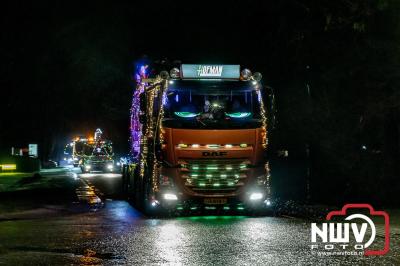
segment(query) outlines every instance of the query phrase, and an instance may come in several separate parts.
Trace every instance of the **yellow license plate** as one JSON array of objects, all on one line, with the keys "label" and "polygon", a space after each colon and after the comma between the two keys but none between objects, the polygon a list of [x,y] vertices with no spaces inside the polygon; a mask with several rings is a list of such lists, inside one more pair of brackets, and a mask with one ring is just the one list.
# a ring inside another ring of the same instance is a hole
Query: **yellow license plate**
[{"label": "yellow license plate", "polygon": [[204,200],[204,204],[210,204],[214,205],[221,204],[225,204],[227,203],[227,199],[225,198],[205,198]]}]

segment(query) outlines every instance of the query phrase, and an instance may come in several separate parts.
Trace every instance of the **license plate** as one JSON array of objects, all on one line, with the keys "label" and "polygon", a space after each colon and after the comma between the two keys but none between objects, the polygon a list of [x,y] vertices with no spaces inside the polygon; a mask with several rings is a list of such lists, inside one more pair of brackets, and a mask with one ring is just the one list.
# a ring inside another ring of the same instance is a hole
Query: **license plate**
[{"label": "license plate", "polygon": [[204,204],[214,204],[212,205],[221,204],[225,204],[227,203],[227,199],[225,198],[205,198],[204,200]]}]

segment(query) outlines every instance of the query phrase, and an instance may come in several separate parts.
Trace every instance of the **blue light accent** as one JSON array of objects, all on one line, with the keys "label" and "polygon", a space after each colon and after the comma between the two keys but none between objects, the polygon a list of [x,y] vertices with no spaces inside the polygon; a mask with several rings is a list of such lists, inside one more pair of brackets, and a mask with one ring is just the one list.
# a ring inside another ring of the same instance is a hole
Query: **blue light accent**
[{"label": "blue light accent", "polygon": [[226,115],[232,118],[245,118],[250,116],[252,114],[249,112],[238,112],[234,113],[226,113]]},{"label": "blue light accent", "polygon": [[168,98],[165,91],[162,96],[162,102],[163,106],[167,105],[168,101]]},{"label": "blue light accent", "polygon": [[175,99],[176,102],[179,102],[179,96],[180,95],[176,94]]},{"label": "blue light accent", "polygon": [[174,114],[180,117],[185,118],[191,118],[195,117],[199,115],[199,113],[185,112],[174,112]]}]

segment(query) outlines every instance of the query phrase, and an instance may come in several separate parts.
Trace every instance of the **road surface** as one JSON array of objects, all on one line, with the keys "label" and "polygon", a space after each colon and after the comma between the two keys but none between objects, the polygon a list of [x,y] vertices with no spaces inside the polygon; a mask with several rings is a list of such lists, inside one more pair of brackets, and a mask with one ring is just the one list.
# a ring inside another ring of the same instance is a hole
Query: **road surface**
[{"label": "road surface", "polygon": [[[95,186],[97,191],[103,194],[104,203],[102,207],[90,208],[86,211],[74,212],[57,212],[51,215],[43,214],[28,219],[6,220],[0,221],[0,265],[122,265],[157,265],[161,264],[180,265],[306,265],[314,264],[327,265],[381,264],[392,265],[400,265],[400,235],[391,236],[391,252],[382,257],[348,256],[325,256],[312,253],[310,249],[310,220],[286,217],[203,216],[162,219],[149,219],[144,217],[127,203],[119,198],[121,177],[115,174],[86,174],[80,176],[91,186]],[[378,238],[378,242],[383,242],[383,238]]]}]

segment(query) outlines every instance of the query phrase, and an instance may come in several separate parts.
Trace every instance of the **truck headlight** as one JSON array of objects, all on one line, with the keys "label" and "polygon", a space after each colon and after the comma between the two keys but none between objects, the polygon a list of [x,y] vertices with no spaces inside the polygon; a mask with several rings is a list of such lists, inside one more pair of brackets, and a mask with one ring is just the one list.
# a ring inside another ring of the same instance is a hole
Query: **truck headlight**
[{"label": "truck headlight", "polygon": [[176,200],[178,199],[176,195],[171,193],[168,193],[164,194],[164,199],[167,200]]},{"label": "truck headlight", "polygon": [[263,194],[259,192],[253,192],[255,193],[251,193],[249,199],[253,201],[260,200],[263,198]]},{"label": "truck headlight", "polygon": [[87,170],[91,169],[91,165],[85,165],[85,169],[87,169]]},{"label": "truck headlight", "polygon": [[113,165],[112,164],[108,164],[107,167],[109,170],[113,169]]}]

